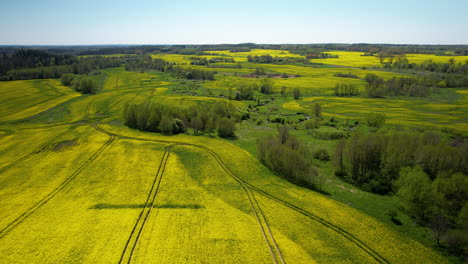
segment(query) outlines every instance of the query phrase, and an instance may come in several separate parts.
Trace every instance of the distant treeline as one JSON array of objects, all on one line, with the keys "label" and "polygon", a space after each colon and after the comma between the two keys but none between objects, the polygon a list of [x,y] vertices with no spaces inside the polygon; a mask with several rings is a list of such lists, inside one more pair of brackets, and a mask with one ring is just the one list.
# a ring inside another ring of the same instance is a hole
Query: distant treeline
[{"label": "distant treeline", "polygon": [[300,49],[290,49],[289,51],[292,53],[301,55],[306,57],[306,59],[319,59],[334,58],[338,58],[339,56],[337,55],[333,55],[328,53],[322,52],[326,50],[327,49],[323,49],[311,48],[304,47]]},{"label": "distant treeline", "polygon": [[226,58],[220,57],[216,57],[210,58],[198,56],[193,56],[188,58],[192,62],[189,64],[194,65],[207,65],[210,63],[235,63],[235,62],[234,58],[230,58],[224,57]]},{"label": "distant treeline", "polygon": [[198,70],[200,69],[183,68],[178,66],[174,66],[174,63],[170,63],[162,59],[157,58],[155,59],[148,55],[142,55],[129,58],[125,65],[125,70],[130,71],[139,71],[154,70],[169,73],[176,77],[189,79],[202,80],[214,80],[214,74],[212,71]]},{"label": "distant treeline", "polygon": [[385,96],[402,96],[423,97],[428,96],[433,88],[436,87],[435,81],[431,79],[426,79],[406,77],[394,77],[386,81],[381,77],[374,74],[367,74],[365,78],[367,82],[366,91],[368,98],[377,98]]},{"label": "distant treeline", "polygon": [[278,174],[282,177],[292,182],[297,184],[314,188],[318,188],[318,172],[312,165],[312,153],[310,153],[307,147],[302,144],[296,137],[289,134],[289,127],[283,126],[278,129],[278,134],[275,136],[268,136],[257,139],[257,147],[259,160],[270,169]]},{"label": "distant treeline", "polygon": [[248,62],[259,63],[264,63],[283,64],[291,64],[302,63],[306,63],[310,62],[307,59],[298,57],[274,57],[270,55],[266,54],[266,55],[255,56],[251,56],[251,55],[247,56]]},{"label": "distant treeline", "polygon": [[[406,54],[410,53],[431,54],[446,56],[446,51],[452,51],[454,55],[468,55],[468,45],[420,45],[376,44],[266,44],[243,43],[239,44],[200,45],[133,45],[83,46],[29,46],[25,48],[39,50],[50,53],[57,54],[84,55],[99,55],[122,54],[138,54],[161,53],[192,55],[201,55],[208,51],[227,50],[234,52],[246,52],[252,49],[266,49],[287,50],[293,53],[304,55],[309,54],[315,54],[319,56],[313,58],[321,58],[319,54],[328,51],[355,51],[364,52],[368,55],[373,55],[381,53],[394,54]],[[26,47],[12,46],[0,48],[0,54],[11,54],[18,50]]]},{"label": "distant treeline", "polygon": [[54,55],[35,50],[20,50],[11,55],[4,55],[0,61],[1,68],[0,80],[6,81],[11,80],[41,79],[58,78],[65,74],[87,74],[95,70],[120,66],[122,62],[122,58],[108,57],[90,57],[80,58],[73,56],[63,55]]},{"label": "distant treeline", "polygon": [[117,58],[93,57],[88,57],[86,58],[80,58],[78,62],[71,65],[51,66],[47,67],[24,69],[18,69],[10,71],[7,74],[3,79],[0,78],[0,80],[15,80],[37,79],[41,79],[60,78],[62,75],[71,73],[74,74],[88,74],[92,71],[102,69],[115,67],[119,67],[121,64],[121,60]]},{"label": "distant treeline", "polygon": [[165,134],[177,134],[186,132],[188,128],[192,128],[195,134],[203,133],[210,134],[216,131],[220,137],[227,138],[235,138],[235,122],[238,122],[249,117],[248,115],[242,115],[237,111],[233,105],[225,103],[202,104],[191,107],[176,106],[164,105],[160,103],[144,102],[145,103],[126,105],[124,110],[125,124],[130,127],[144,131],[157,132]]},{"label": "distant treeline", "polygon": [[4,54],[0,59],[0,76],[4,75],[8,72],[15,69],[30,68],[36,68],[53,66],[68,65],[78,63],[77,57],[68,55],[54,55],[38,50],[30,50],[20,49],[9,55]]}]

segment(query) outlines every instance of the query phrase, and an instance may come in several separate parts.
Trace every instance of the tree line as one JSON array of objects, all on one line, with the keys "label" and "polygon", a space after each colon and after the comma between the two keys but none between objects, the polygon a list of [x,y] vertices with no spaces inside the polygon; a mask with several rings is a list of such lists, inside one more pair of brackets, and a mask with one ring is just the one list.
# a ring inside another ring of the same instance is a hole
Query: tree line
[{"label": "tree line", "polygon": [[[450,140],[444,139],[442,135],[434,132],[428,132],[421,134],[398,132],[389,134],[369,133],[357,132],[349,140],[341,139],[336,146],[334,161],[336,174],[368,191],[381,194],[395,193],[402,199],[405,209],[418,223],[431,229],[437,245],[447,247],[452,253],[467,257],[468,231],[468,144],[458,139]],[[390,211],[389,214],[395,222],[396,211]]]},{"label": "tree line", "polygon": [[208,65],[211,63],[235,63],[235,62],[234,58],[225,57],[227,58],[220,57],[214,57],[210,58],[198,56],[191,56],[193,57],[189,57],[190,63],[192,65]]},{"label": "tree line", "polygon": [[119,67],[122,62],[121,58],[111,57],[86,57],[84,58],[78,58],[73,64],[67,65],[46,66],[42,67],[28,68],[24,68],[14,69],[7,72],[6,75],[0,77],[0,80],[8,81],[9,80],[16,80],[39,79],[61,78],[62,75],[67,74],[88,74],[93,71],[106,68]]},{"label": "tree line", "polygon": [[402,56],[390,57],[387,62],[384,63],[384,68],[401,71],[406,71],[418,74],[430,79],[438,81],[438,86],[455,88],[460,87],[468,87],[468,61],[461,63],[456,63],[456,59],[451,58],[448,63],[439,63],[429,60],[419,64],[413,63],[409,63],[407,57],[403,55]]},{"label": "tree line", "polygon": [[333,91],[335,96],[354,96],[359,95],[359,89],[356,87],[350,84],[347,84],[337,83]]},{"label": "tree line", "polygon": [[282,177],[294,183],[313,188],[318,188],[318,172],[312,165],[312,155],[309,151],[296,137],[289,134],[289,129],[287,126],[283,126],[278,129],[278,134],[274,136],[273,135],[260,138],[257,141],[257,151],[259,160],[267,167]]},{"label": "tree line", "polygon": [[390,134],[357,132],[352,137],[347,140],[343,139],[337,144],[335,154],[336,175],[341,176],[366,190],[380,194],[384,194],[395,191],[394,181],[398,179],[401,168],[411,166],[420,166],[427,175],[432,180],[440,175],[458,173],[468,174],[468,144],[457,145],[453,146],[439,134],[434,132],[427,132],[423,134],[413,134],[401,132],[395,132]]},{"label": "tree line", "polygon": [[214,74],[212,71],[208,71],[196,69],[179,67],[174,64],[159,58],[154,59],[149,55],[142,55],[136,56],[129,57],[125,65],[125,70],[130,71],[141,71],[154,70],[168,73],[177,78],[182,78],[198,80],[214,80]]},{"label": "tree line", "polygon": [[253,56],[249,55],[247,57],[248,62],[257,63],[267,63],[280,64],[284,64],[309,63],[308,59],[297,57],[278,57],[276,56],[274,57],[268,54],[264,55],[257,56],[257,55]]},{"label": "tree line", "polygon": [[428,96],[430,93],[436,86],[435,82],[433,80],[427,79],[407,77],[394,77],[386,81],[385,79],[374,74],[367,74],[365,78],[367,84],[366,89],[366,93],[369,98],[377,98],[385,96],[402,96],[423,97]]},{"label": "tree line", "polygon": [[182,133],[186,132],[188,128],[192,129],[194,134],[204,133],[209,135],[216,131],[219,136],[225,138],[235,138],[235,123],[250,117],[247,115],[242,115],[237,111],[233,105],[225,103],[201,104],[190,107],[163,105],[163,104],[149,101],[138,104],[130,104],[125,106],[124,112],[125,124],[130,127],[144,131],[156,132],[168,135]]},{"label": "tree line", "polygon": [[15,69],[47,67],[52,66],[69,65],[73,64],[78,63],[78,58],[74,56],[68,55],[56,55],[50,54],[46,52],[38,50],[24,49],[18,49],[13,53],[9,55],[5,54],[0,58],[0,76],[5,75],[10,71]]}]

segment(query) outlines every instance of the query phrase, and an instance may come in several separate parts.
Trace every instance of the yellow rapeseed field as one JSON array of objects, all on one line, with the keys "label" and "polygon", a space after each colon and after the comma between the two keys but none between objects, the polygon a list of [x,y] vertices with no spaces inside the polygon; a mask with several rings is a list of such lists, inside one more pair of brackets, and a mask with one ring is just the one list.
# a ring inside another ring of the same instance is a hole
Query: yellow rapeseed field
[{"label": "yellow rapeseed field", "polygon": [[[219,98],[170,94],[170,89],[178,84],[166,81],[157,74],[125,72],[122,68],[102,70],[106,77],[103,89],[94,95],[81,95],[61,85],[58,80],[37,80],[0,83],[2,102],[0,108],[0,153],[0,262],[13,263],[289,263],[447,263],[444,257],[376,219],[322,194],[291,184],[272,173],[247,151],[225,140],[187,135],[168,136],[135,130],[124,126],[121,117],[125,103],[159,101],[169,104],[187,105],[210,101],[224,101],[243,107],[246,103]],[[317,96],[284,103],[283,107],[294,110],[310,109],[312,102],[322,102],[324,114],[361,119],[370,109],[387,113],[389,122],[397,118],[406,125],[422,123],[446,124],[464,124],[466,110],[447,104],[435,104],[434,112],[427,112],[429,102]],[[335,70],[268,65],[269,70],[303,75],[298,78],[277,80],[276,90],[282,85],[326,92],[335,81]],[[225,89],[258,80],[231,76],[219,78],[215,81],[203,83],[206,88]],[[248,54],[292,55],[280,51],[254,50]],[[461,96],[460,103],[466,102],[466,91],[457,91]],[[346,79],[342,82],[362,85],[360,80]],[[246,53],[235,55],[245,59]]]}]

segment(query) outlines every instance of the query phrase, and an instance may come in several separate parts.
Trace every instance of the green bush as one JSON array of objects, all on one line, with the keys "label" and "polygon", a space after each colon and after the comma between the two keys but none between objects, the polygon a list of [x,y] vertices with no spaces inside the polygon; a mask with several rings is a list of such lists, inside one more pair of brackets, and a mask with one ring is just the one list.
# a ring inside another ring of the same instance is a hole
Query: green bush
[{"label": "green bush", "polygon": [[386,116],[384,114],[376,113],[370,113],[367,117],[366,121],[368,126],[376,128],[379,128],[383,126],[386,120]]},{"label": "green bush", "polygon": [[235,122],[232,120],[227,118],[223,118],[219,120],[218,125],[218,130],[217,128],[218,136],[219,136],[223,138],[235,138]]},{"label": "green bush", "polygon": [[318,150],[314,152],[314,158],[319,160],[322,161],[329,161],[330,159],[330,155],[327,150],[323,149],[318,149]]}]

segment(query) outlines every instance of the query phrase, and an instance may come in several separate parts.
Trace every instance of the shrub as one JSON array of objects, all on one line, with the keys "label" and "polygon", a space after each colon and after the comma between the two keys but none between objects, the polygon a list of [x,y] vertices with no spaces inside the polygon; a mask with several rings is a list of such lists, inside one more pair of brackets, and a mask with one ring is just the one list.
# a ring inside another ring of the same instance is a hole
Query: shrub
[{"label": "shrub", "polygon": [[328,161],[330,160],[330,156],[327,150],[323,149],[318,149],[318,150],[314,152],[314,158],[317,159],[321,161]]},{"label": "shrub", "polygon": [[75,90],[84,94],[93,94],[97,92],[98,88],[98,86],[94,79],[91,78],[86,76],[82,76],[79,78],[74,78],[73,81],[73,87]]},{"label": "shrub", "polygon": [[386,116],[383,114],[371,112],[367,117],[367,122],[368,126],[376,128],[379,128],[383,126],[386,120]]},{"label": "shrub", "polygon": [[232,120],[227,118],[223,118],[219,120],[218,125],[218,130],[217,128],[218,136],[219,136],[223,138],[235,138],[235,122]]},{"label": "shrub", "polygon": [[319,127],[320,125],[321,120],[318,118],[313,118],[315,119],[310,119],[305,121],[304,123],[304,127],[307,129],[314,129]]},{"label": "shrub", "polygon": [[296,100],[300,99],[301,95],[301,92],[299,88],[294,88],[293,91],[293,96],[295,100]]},{"label": "shrub", "polygon": [[66,74],[62,75],[61,79],[61,83],[66,86],[68,86],[72,85],[73,80],[75,76],[74,74]]}]

